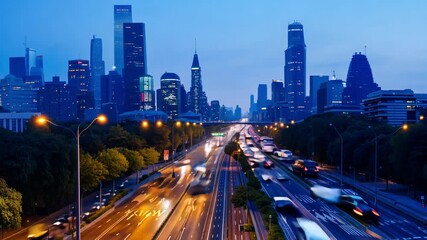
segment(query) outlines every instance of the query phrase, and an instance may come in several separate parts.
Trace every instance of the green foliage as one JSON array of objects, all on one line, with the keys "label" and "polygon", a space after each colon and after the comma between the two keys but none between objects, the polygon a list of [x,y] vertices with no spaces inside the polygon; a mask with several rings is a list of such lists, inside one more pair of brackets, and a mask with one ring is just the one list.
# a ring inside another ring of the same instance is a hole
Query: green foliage
[{"label": "green foliage", "polygon": [[119,150],[126,158],[129,164],[128,173],[132,173],[137,171],[147,166],[145,163],[144,158],[141,154],[140,152],[123,148],[119,149]]},{"label": "green foliage", "polygon": [[22,206],[21,207],[22,201],[22,197],[20,193],[14,189],[9,187],[4,179],[0,178],[0,225],[4,228],[13,228],[20,227],[21,222]]},{"label": "green foliage", "polygon": [[150,165],[157,163],[159,160],[160,153],[155,150],[155,148],[151,147],[147,148],[144,148],[140,150],[141,155],[142,155],[145,162],[147,166]]},{"label": "green foliage", "polygon": [[244,207],[246,208],[247,199],[246,198],[246,188],[242,186],[238,186],[237,188],[236,186],[233,196],[231,197],[231,201],[236,208]]},{"label": "green foliage", "polygon": [[106,137],[105,141],[105,145],[109,148],[125,148],[133,150],[138,150],[146,146],[146,144],[145,140],[139,137],[134,134],[127,131],[122,127],[120,126],[112,126],[109,130],[109,132]]},{"label": "green foliage", "polygon": [[108,171],[101,162],[97,161],[98,160],[93,159],[91,155],[87,153],[85,153],[80,155],[80,163],[81,189],[84,191],[89,191],[97,187],[100,181],[106,180],[105,179],[108,173]]},{"label": "green foliage", "polygon": [[101,152],[100,152],[97,158],[99,162],[101,162],[106,168],[108,170],[107,179],[112,180],[119,177],[125,172],[126,172],[129,166],[129,164],[124,155],[120,153],[117,149],[107,149]]}]

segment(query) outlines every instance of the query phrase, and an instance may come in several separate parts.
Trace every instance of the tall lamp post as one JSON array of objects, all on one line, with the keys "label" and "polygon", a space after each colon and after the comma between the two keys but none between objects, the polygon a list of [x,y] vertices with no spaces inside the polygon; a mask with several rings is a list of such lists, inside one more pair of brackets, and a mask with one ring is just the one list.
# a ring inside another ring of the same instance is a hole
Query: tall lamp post
[{"label": "tall lamp post", "polygon": [[[181,125],[181,123],[182,122],[178,121],[172,124],[172,157],[173,155],[172,160],[176,159],[175,158],[175,145],[174,132],[175,126],[178,127],[182,126]],[[174,164],[172,164],[172,177],[175,177],[174,166]]]},{"label": "tall lamp post", "polygon": [[329,126],[333,127],[333,128],[339,136],[340,137],[341,147],[341,152],[340,169],[340,188],[342,188],[343,184],[343,138],[342,136],[335,126],[331,123],[330,122]]},{"label": "tall lamp post", "polygon": [[80,136],[88,129],[92,126],[94,122],[98,120],[100,123],[104,123],[108,120],[105,115],[100,115],[92,120],[88,126],[81,130],[80,128],[83,122],[78,125],[76,132],[67,127],[57,124],[49,120],[45,116],[40,116],[36,118],[36,122],[41,125],[48,123],[57,127],[63,128],[72,133],[76,140],[77,159],[76,160],[76,173],[75,171],[76,185],[75,193],[76,195],[76,207],[75,205],[76,211],[76,240],[80,240],[81,238],[80,223],[81,225],[81,210],[80,185]]}]

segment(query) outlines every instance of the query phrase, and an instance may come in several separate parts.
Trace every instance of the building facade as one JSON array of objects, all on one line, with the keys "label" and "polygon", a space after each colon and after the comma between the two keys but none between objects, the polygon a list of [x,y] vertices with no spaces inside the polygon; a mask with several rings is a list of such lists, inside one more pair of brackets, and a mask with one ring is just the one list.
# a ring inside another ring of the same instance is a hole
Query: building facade
[{"label": "building facade", "polygon": [[103,60],[102,49],[102,39],[100,38],[96,38],[95,36],[91,39],[90,52],[90,60],[91,80],[90,87],[94,94],[95,108],[100,110],[101,106],[101,76],[105,75],[105,64]]},{"label": "building facade", "polygon": [[125,91],[125,111],[141,110],[141,105],[140,77],[147,75],[146,55],[145,36],[145,27],[144,23],[123,23],[123,37],[124,51],[124,62],[123,75]]},{"label": "building facade", "polygon": [[85,120],[85,112],[94,109],[94,96],[93,92],[90,87],[90,75],[89,60],[70,60],[68,63],[68,84],[73,95],[76,96],[76,120],[80,122]]},{"label": "building facade", "polygon": [[368,94],[376,91],[381,90],[376,83],[374,83],[373,77],[370,65],[368,61],[367,57],[359,52],[354,54],[350,63],[347,76],[346,82],[346,86],[343,93],[343,104],[348,105],[359,106],[362,110],[362,100],[366,98]]},{"label": "building facade", "polygon": [[123,40],[123,23],[131,23],[132,21],[132,10],[131,5],[115,5],[114,8],[114,64],[118,73],[121,74],[124,66]]},{"label": "building facade", "polygon": [[285,64],[284,68],[285,82],[285,100],[289,105],[289,113],[287,114],[287,118],[295,120],[302,120],[306,114],[304,100],[306,93],[306,47],[304,39],[303,26],[300,22],[295,22],[288,25],[288,47],[285,51]]},{"label": "building facade", "polygon": [[160,110],[166,113],[171,121],[172,120],[177,119],[180,112],[181,99],[180,92],[180,85],[181,87],[180,79],[178,75],[174,73],[170,73],[166,72],[161,77],[160,83],[161,87],[159,96],[161,102],[160,106]]},{"label": "building facade", "polygon": [[154,82],[153,77],[149,75],[144,75],[146,76],[140,77],[139,91],[140,89],[141,95],[140,97],[141,101],[141,110],[155,110],[155,97]]},{"label": "building facade", "polygon": [[316,114],[317,112],[317,93],[321,85],[322,84],[328,81],[329,81],[329,76],[325,75],[322,76],[318,75],[312,75],[314,76],[310,76],[310,96],[311,112],[312,114]]}]

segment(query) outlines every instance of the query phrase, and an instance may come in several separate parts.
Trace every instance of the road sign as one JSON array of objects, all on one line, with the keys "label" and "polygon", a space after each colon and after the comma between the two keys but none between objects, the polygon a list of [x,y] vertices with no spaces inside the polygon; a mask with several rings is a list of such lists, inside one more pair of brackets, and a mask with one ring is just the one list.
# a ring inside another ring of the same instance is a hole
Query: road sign
[{"label": "road sign", "polygon": [[217,136],[222,137],[224,136],[224,133],[214,133],[216,132],[210,134],[213,136]]},{"label": "road sign", "polygon": [[169,160],[169,150],[164,150],[164,159],[165,161]]}]

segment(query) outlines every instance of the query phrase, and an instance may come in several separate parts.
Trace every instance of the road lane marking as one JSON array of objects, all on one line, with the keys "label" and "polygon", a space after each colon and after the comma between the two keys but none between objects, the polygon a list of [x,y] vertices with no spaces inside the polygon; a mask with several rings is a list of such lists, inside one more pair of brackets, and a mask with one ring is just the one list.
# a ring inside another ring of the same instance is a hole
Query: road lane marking
[{"label": "road lane marking", "polygon": [[106,223],[110,222],[111,220],[111,218],[107,220]]},{"label": "road lane marking", "polygon": [[130,237],[131,234],[130,233],[123,239],[126,240]]}]

